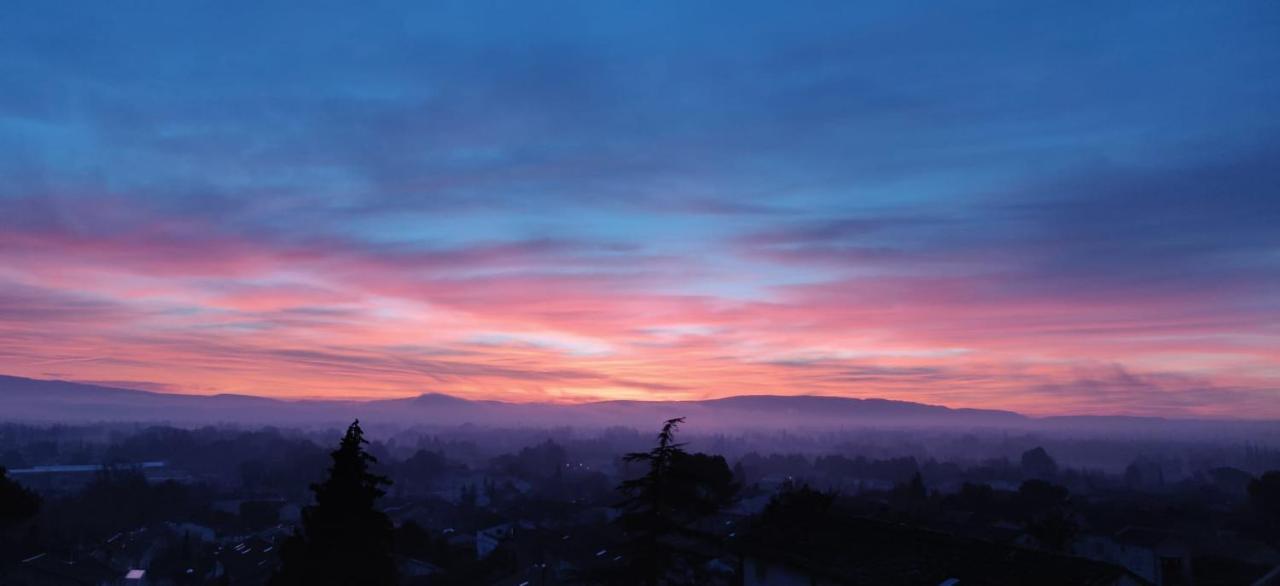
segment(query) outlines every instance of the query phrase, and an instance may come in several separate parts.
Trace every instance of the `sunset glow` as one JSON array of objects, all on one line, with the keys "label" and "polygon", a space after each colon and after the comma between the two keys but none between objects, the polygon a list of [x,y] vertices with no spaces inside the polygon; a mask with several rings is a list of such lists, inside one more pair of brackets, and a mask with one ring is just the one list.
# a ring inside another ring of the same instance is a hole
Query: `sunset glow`
[{"label": "sunset glow", "polygon": [[461,5],[402,15],[259,12],[252,18],[159,5],[135,14],[106,3],[68,14],[43,6],[0,35],[0,373],[184,393],[368,399],[441,392],[474,399],[571,402],[608,399],[694,399],[746,394],[809,394],[884,398],[1024,412],[1280,418],[1280,51],[1270,19],[1210,3],[1169,6],[1160,18],[1113,13],[1018,14],[1020,27],[1004,26],[1004,10],[867,11],[833,17],[845,3],[779,20],[745,7],[728,15],[708,8],[681,17],[599,10],[594,3],[483,16]]}]

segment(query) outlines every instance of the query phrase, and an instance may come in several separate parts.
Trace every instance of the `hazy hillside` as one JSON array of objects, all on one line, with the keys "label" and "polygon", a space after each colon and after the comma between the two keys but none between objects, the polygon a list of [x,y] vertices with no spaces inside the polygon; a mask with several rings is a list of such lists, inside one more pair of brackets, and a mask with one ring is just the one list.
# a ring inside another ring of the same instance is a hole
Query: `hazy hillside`
[{"label": "hazy hillside", "polygon": [[408,398],[360,402],[311,400],[289,401],[240,395],[187,395],[159,393],[61,381],[0,376],[0,420],[62,422],[127,421],[193,424],[228,422],[253,425],[274,424],[338,424],[357,417],[398,425],[476,425],[518,427],[574,426],[579,427],[631,426],[649,430],[668,417],[687,416],[701,431],[772,429],[803,430],[865,427],[940,428],[1025,428],[1135,434],[1192,431],[1220,434],[1253,433],[1274,438],[1279,424],[1272,422],[1230,422],[1121,417],[1070,417],[1032,418],[1008,411],[951,408],[901,401],[815,396],[738,396],[702,401],[608,401],[580,404],[516,403],[473,401],[438,393],[428,393]]}]

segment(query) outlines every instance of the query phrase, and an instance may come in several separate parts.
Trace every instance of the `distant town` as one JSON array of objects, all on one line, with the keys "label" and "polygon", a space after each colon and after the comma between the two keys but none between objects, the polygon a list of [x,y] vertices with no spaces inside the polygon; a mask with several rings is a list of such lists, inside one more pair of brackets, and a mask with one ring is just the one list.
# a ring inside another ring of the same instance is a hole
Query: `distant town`
[{"label": "distant town", "polygon": [[[699,433],[697,421],[686,421],[676,437],[681,455],[669,486],[686,486],[691,503],[656,540],[666,552],[661,584],[1265,584],[1277,577],[1280,472],[1280,449],[1244,443],[1182,445],[1033,432],[870,430],[808,435],[781,432]],[[307,509],[316,505],[313,483],[324,482],[341,429],[190,427],[121,423],[85,425],[0,424],[0,462],[6,469],[6,504],[22,493],[39,503],[25,513],[5,509],[2,583],[22,585],[269,585],[282,568],[281,546],[300,531]],[[388,428],[367,420],[369,470],[390,480],[374,508],[390,521],[389,556],[400,584],[643,584],[627,484],[650,473],[646,462],[623,457],[654,449],[656,429],[488,428],[473,426]]]}]

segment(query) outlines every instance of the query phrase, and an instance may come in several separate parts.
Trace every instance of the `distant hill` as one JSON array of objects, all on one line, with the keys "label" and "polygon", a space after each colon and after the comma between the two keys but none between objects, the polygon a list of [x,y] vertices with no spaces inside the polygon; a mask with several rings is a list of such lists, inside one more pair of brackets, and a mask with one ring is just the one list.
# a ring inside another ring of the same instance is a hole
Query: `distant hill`
[{"label": "distant hill", "polygon": [[660,421],[670,416],[685,416],[699,421],[700,426],[709,420],[724,424],[736,423],[738,427],[762,426],[783,428],[869,426],[889,425],[896,426],[995,426],[1024,423],[1027,418],[1015,412],[993,410],[955,409],[940,406],[901,401],[821,396],[754,395],[695,401],[646,402],[642,401],[611,401],[586,404],[574,407],[602,419],[644,415],[651,421]]},{"label": "distant hill", "polygon": [[[42,380],[0,375],[0,421],[57,422],[163,422],[182,425],[221,423],[292,425],[326,425],[343,423],[357,417],[404,425],[481,425],[527,427],[570,426],[581,427],[626,426],[653,429],[664,419],[681,416],[696,422],[699,430],[851,428],[864,427],[941,428],[1033,428],[1050,429],[1087,428],[1093,431],[1151,429],[1167,426],[1172,421],[1156,418],[1110,417],[1060,417],[1033,419],[1010,411],[952,408],[903,401],[822,396],[755,395],[695,401],[606,401],[580,404],[508,403],[497,401],[474,401],[439,393],[426,393],[415,397],[372,401],[286,400],[240,395],[186,395],[143,391],[55,380]],[[1193,425],[1197,422],[1181,421],[1177,425]],[[1199,422],[1219,426],[1222,422]]]},{"label": "distant hill", "polygon": [[199,396],[161,393],[55,380],[40,380],[0,375],[0,420],[68,422],[103,421],[165,421],[181,423],[232,421],[266,422],[278,417],[283,421],[303,421],[312,416],[322,415],[325,408],[340,407],[340,402],[328,402],[324,405],[286,402],[267,398],[228,394]]}]

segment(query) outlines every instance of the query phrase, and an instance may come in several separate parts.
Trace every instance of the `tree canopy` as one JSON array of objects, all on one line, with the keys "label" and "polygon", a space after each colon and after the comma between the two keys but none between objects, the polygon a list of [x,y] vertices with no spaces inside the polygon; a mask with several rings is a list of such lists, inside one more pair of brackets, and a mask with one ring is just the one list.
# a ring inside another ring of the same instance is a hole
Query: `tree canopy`
[{"label": "tree canopy", "polygon": [[363,448],[367,442],[357,420],[349,426],[337,449],[331,453],[332,463],[327,480],[310,486],[315,495],[315,504],[304,509],[301,529],[281,547],[282,566],[272,582],[273,586],[291,586],[295,585],[372,586],[396,584],[397,575],[392,556],[393,527],[389,518],[376,508],[376,501],[385,494],[383,487],[390,484],[390,480],[370,472],[370,466],[378,461]]},{"label": "tree canopy", "polygon": [[0,527],[18,523],[32,517],[39,511],[40,499],[38,495],[22,486],[7,476],[7,468],[0,467]]},{"label": "tree canopy", "polygon": [[684,532],[688,525],[699,518],[714,513],[731,502],[738,489],[733,473],[722,456],[685,452],[683,444],[675,442],[675,434],[684,418],[666,420],[658,436],[658,444],[648,451],[625,454],[624,461],[649,464],[647,474],[623,482],[619,488],[627,497],[622,504],[625,513],[618,519],[630,537],[632,578],[649,584],[668,583],[678,555],[667,546],[665,541]]}]

